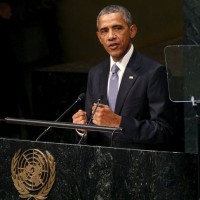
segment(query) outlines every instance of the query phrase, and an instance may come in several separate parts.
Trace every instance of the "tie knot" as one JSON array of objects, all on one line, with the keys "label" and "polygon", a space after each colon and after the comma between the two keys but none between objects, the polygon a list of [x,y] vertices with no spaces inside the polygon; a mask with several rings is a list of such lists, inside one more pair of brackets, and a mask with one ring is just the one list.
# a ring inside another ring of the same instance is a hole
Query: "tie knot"
[{"label": "tie knot", "polygon": [[112,74],[113,73],[117,73],[119,70],[118,66],[115,64],[114,64],[111,69]]}]

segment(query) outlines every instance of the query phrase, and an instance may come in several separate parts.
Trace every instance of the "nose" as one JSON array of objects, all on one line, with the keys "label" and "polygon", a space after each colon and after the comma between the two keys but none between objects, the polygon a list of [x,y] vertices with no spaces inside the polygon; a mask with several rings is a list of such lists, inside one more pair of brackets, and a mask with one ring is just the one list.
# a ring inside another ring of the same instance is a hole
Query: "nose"
[{"label": "nose", "polygon": [[108,39],[111,40],[115,39],[116,38],[116,34],[115,33],[111,28],[108,33]]}]

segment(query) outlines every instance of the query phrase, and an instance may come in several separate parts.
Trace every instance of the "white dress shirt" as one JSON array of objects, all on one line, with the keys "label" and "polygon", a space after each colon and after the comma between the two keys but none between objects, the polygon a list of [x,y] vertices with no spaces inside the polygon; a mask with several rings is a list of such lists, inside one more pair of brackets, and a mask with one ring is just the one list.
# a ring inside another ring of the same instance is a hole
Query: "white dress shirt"
[{"label": "white dress shirt", "polygon": [[[118,80],[118,89],[119,89],[123,75],[127,65],[134,50],[134,48],[132,44],[131,47],[127,53],[126,53],[122,59],[117,62],[116,61],[116,65],[117,65],[119,69],[118,74],[119,79]],[[109,86],[111,74],[112,74],[111,69],[113,65],[114,63],[115,65],[114,59],[113,61],[112,57],[110,57],[110,71],[108,80],[107,95],[109,92]]]}]

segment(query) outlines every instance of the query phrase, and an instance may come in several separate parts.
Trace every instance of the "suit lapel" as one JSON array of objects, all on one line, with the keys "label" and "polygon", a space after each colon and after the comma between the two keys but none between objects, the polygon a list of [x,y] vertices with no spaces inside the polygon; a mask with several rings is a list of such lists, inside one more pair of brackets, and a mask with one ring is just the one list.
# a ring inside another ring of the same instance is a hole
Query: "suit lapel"
[{"label": "suit lapel", "polygon": [[136,71],[139,66],[139,57],[135,49],[134,52],[131,57],[125,70],[121,83],[118,94],[117,99],[115,111],[115,113],[119,114],[120,113],[123,106],[125,100],[131,88],[135,82],[138,76],[137,75]]},{"label": "suit lapel", "polygon": [[101,78],[100,82],[101,84],[100,89],[101,87],[101,94],[103,97],[103,99],[101,103],[106,104],[108,104],[107,93],[108,78],[109,74],[110,66],[109,68],[110,64],[110,61],[107,61],[102,68],[101,74],[100,78]]}]

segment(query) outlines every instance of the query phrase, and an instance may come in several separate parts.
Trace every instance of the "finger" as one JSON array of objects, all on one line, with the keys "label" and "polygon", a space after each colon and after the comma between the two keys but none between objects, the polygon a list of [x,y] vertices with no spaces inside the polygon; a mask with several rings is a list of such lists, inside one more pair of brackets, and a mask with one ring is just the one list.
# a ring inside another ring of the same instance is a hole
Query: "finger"
[{"label": "finger", "polygon": [[82,124],[86,124],[87,120],[85,117],[80,116],[80,117],[73,119],[73,123]]},{"label": "finger", "polygon": [[81,120],[78,118],[82,117],[80,118],[87,118],[87,115],[85,111],[79,110],[79,111],[75,113],[72,117],[73,120],[77,119],[75,120]]},{"label": "finger", "polygon": [[[102,103],[98,104],[98,107],[108,107],[108,105],[104,104],[100,104]],[[94,103],[93,106],[97,106],[97,103]]]},{"label": "finger", "polygon": [[[97,110],[102,109],[108,109],[110,107],[107,105],[103,104],[99,104]],[[94,105],[93,104],[92,110],[94,111],[96,109],[97,105],[98,104]]]},{"label": "finger", "polygon": [[84,115],[86,112],[82,110],[78,110],[77,114],[78,113],[80,115]]}]

